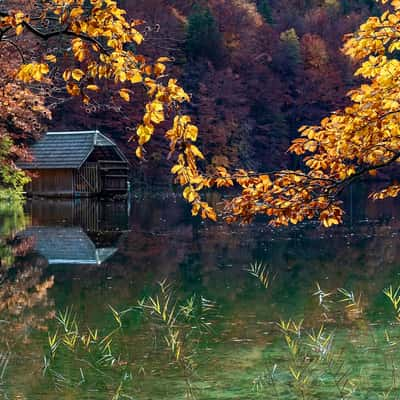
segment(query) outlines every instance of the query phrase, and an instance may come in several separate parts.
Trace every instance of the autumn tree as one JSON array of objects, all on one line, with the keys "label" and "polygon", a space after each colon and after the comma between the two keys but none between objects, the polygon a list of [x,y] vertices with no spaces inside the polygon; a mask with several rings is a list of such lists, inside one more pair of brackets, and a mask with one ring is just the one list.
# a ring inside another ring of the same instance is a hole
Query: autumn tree
[{"label": "autumn tree", "polygon": [[[360,87],[349,92],[349,106],[326,117],[316,126],[304,126],[300,128],[300,137],[294,140],[288,151],[301,157],[305,168],[297,170],[287,170],[265,173],[241,170],[229,173],[225,167],[216,167],[217,173],[213,176],[203,176],[197,181],[188,182],[185,178],[185,167],[183,162],[179,162],[172,169],[179,182],[186,184],[184,196],[193,206],[192,214],[196,215],[204,208],[199,193],[205,187],[241,187],[241,194],[226,202],[223,214],[228,222],[240,221],[249,222],[257,215],[268,216],[272,224],[279,225],[295,224],[308,219],[318,218],[327,227],[340,223],[344,212],[341,206],[340,195],[347,186],[363,176],[375,175],[382,169],[394,175],[392,183],[378,192],[371,195],[374,199],[382,199],[389,196],[394,197],[400,193],[400,186],[395,177],[400,155],[399,119],[400,115],[400,94],[399,90],[400,66],[396,52],[400,49],[400,1],[394,0],[390,2],[391,8],[379,17],[371,17],[362,25],[356,33],[348,36],[343,51],[360,65],[355,74],[365,82]],[[291,39],[295,36],[289,31],[283,39]]]},{"label": "autumn tree", "polygon": [[[136,19],[128,21],[125,16],[126,11],[118,7],[115,0],[54,0],[54,1],[18,2],[11,1],[2,3],[0,10],[0,39],[10,43],[21,57],[20,65],[15,70],[13,77],[15,81],[31,85],[44,82],[58,73],[65,82],[65,90],[70,96],[80,97],[83,103],[88,105],[104,85],[105,81],[114,83],[121,98],[127,102],[134,98],[135,90],[145,90],[148,100],[144,108],[142,123],[138,126],[132,140],[137,143],[136,155],[140,158],[145,158],[144,145],[149,142],[157,126],[161,124],[168,118],[173,118],[173,126],[165,133],[170,146],[169,158],[176,157],[185,170],[185,177],[181,179],[181,183],[192,184],[201,180],[196,167],[196,159],[203,158],[202,154],[193,143],[197,138],[197,129],[191,122],[190,117],[179,111],[181,105],[190,100],[189,95],[178,85],[176,80],[166,74],[166,65],[170,60],[164,56],[151,61],[137,51],[145,38],[139,29],[143,22]],[[27,34],[47,43],[46,50],[26,59],[22,40]],[[203,211],[208,217],[215,218],[215,213],[208,205],[204,204]],[[57,62],[61,59],[70,61],[69,67]]]},{"label": "autumn tree", "polygon": [[[136,155],[143,160],[147,156],[145,148],[158,127],[163,127],[170,151],[167,157],[174,161],[172,173],[183,188],[183,195],[192,205],[192,214],[216,220],[216,212],[201,197],[202,190],[209,187],[240,186],[243,192],[226,203],[224,214],[228,221],[249,221],[257,214],[267,215],[274,224],[296,223],[306,219],[319,218],[325,226],[339,223],[343,214],[338,197],[347,185],[360,177],[395,164],[398,160],[397,107],[397,65],[399,6],[397,1],[391,1],[392,9],[380,17],[370,18],[355,35],[349,37],[345,46],[345,52],[362,65],[356,74],[367,81],[361,87],[350,92],[350,106],[327,117],[317,126],[301,127],[301,137],[295,140],[290,148],[292,153],[302,156],[305,169],[260,173],[242,170],[229,172],[225,167],[216,165],[211,175],[200,173],[197,162],[205,158],[195,143],[199,131],[181,106],[190,100],[189,95],[167,73],[168,58],[149,59],[139,52],[143,41],[142,20],[128,21],[123,10],[112,0],[57,0],[33,2],[36,7],[27,9],[5,3],[0,13],[0,32],[2,39],[11,40],[16,52],[25,55],[20,40],[29,35],[45,42],[47,51],[30,57],[24,57],[15,71],[14,80],[29,85],[42,84],[48,79],[63,79],[68,94],[80,98],[84,104],[89,105],[107,82],[112,82],[113,88],[123,101],[133,101],[137,91],[145,91],[148,101],[144,108],[143,118],[132,139],[136,144]],[[298,31],[291,28],[283,32],[280,39],[290,48],[291,73],[295,73],[303,55]],[[395,183],[379,193],[376,198],[400,193],[400,187]],[[250,15],[250,4],[239,2],[242,9]],[[257,55],[257,60],[269,58],[268,52]],[[330,2],[331,12],[338,12],[335,2]],[[166,125],[167,119],[173,119],[172,128]]]},{"label": "autumn tree", "polygon": [[1,54],[0,63],[0,145],[0,197],[8,197],[19,194],[27,180],[26,176],[19,170],[15,163],[20,158],[29,158],[25,144],[40,137],[44,127],[42,122],[49,117],[49,113],[44,104],[44,97],[41,90],[32,90],[24,83],[15,79],[15,74],[19,64],[23,61],[20,54],[16,53],[15,44],[10,35],[0,34],[0,50]]},{"label": "autumn tree", "polygon": [[370,175],[374,176],[382,169],[393,176],[393,182],[370,196],[376,199],[399,196],[400,186],[396,178],[400,156],[400,92],[399,88],[400,74],[400,62],[396,54],[400,47],[400,0],[393,0],[389,3],[390,8],[379,17],[372,17],[362,24],[357,32],[347,36],[343,51],[360,65],[355,74],[365,81],[360,87],[349,92],[351,104],[343,110],[338,110],[322,120],[319,126],[304,126],[300,128],[300,137],[294,140],[289,150],[293,153],[301,156],[305,166],[305,170],[286,170],[265,174],[242,171],[232,174],[221,168],[219,177],[209,183],[219,186],[231,186],[235,183],[242,187],[242,193],[227,203],[225,210],[228,221],[249,221],[257,214],[267,215],[273,224],[277,225],[301,222],[308,219],[317,218],[327,227],[341,222],[343,213],[339,196],[345,187],[362,177]]},{"label": "autumn tree", "polygon": [[221,55],[222,51],[222,45],[221,36],[215,19],[209,8],[196,5],[193,10],[192,14],[189,16],[187,24],[186,43],[186,48],[188,56],[195,59],[199,57],[207,57],[214,61],[218,61],[218,59]]}]

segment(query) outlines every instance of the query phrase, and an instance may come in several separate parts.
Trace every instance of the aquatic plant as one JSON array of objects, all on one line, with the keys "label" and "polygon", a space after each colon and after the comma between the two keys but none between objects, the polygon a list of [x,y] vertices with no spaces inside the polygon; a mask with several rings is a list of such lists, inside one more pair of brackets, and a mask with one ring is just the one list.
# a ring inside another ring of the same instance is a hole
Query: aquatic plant
[{"label": "aquatic plant", "polygon": [[[121,316],[126,312],[119,312],[109,306],[117,326],[109,332],[101,334],[98,329],[82,328],[73,309],[68,307],[64,311],[60,311],[55,315],[56,329],[53,333],[48,332],[48,352],[44,355],[43,375],[51,377],[57,390],[70,389],[77,389],[89,382],[95,377],[101,376],[108,391],[115,391],[112,400],[131,397],[124,393],[124,385],[133,378],[131,374],[125,367],[127,363],[114,353],[113,346],[114,337],[120,332],[122,325]],[[75,367],[72,371],[65,368],[65,361],[72,358]]]},{"label": "aquatic plant", "polygon": [[195,393],[196,389],[192,382],[196,367],[195,357],[197,352],[196,346],[199,342],[199,337],[205,332],[210,332],[210,323],[205,319],[205,315],[215,311],[216,304],[202,296],[194,294],[188,298],[180,301],[177,297],[172,284],[166,280],[158,282],[158,290],[153,296],[149,296],[144,298],[138,302],[139,308],[150,318],[157,323],[158,330],[162,332],[163,337],[168,349],[181,370],[185,382],[187,398],[195,398]]},{"label": "aquatic plant", "polygon": [[256,261],[252,263],[244,270],[247,271],[253,276],[257,278],[264,287],[264,288],[268,288],[270,283],[270,271],[267,265],[262,262],[258,261]]}]

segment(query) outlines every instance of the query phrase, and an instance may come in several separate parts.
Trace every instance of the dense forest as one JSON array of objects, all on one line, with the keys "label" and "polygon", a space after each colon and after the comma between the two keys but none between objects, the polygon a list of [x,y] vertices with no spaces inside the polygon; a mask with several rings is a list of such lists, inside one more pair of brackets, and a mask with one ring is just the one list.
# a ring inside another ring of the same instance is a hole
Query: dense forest
[{"label": "dense forest", "polygon": [[[131,15],[144,20],[140,29],[146,38],[142,50],[146,56],[156,59],[161,53],[175,60],[169,73],[176,76],[193,98],[188,113],[194,117],[200,130],[200,147],[209,164],[260,170],[268,170],[290,166],[296,163],[285,151],[302,124],[316,124],[330,112],[346,105],[346,92],[356,85],[353,75],[355,67],[341,51],[344,35],[354,31],[366,17],[380,12],[379,7],[373,0],[282,0],[223,0],[192,1],[182,0],[143,0],[132,2],[126,0],[119,3]],[[50,128],[76,130],[97,128],[114,137],[136,165],[140,162],[134,157],[135,146],[128,142],[133,133],[132,121],[139,122],[142,114],[143,93],[137,93],[138,102],[127,103],[115,97],[111,103],[106,94],[100,95],[91,105],[84,107],[78,98],[55,102]],[[136,171],[149,182],[156,180],[160,171],[170,167],[166,158],[167,146],[160,135],[156,136],[149,157]]]}]

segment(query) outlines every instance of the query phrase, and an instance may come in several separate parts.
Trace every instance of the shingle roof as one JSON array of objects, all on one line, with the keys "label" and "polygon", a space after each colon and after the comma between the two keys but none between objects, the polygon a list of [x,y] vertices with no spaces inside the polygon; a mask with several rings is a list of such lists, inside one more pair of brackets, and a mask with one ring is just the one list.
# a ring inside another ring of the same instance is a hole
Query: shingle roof
[{"label": "shingle roof", "polygon": [[100,265],[115,253],[117,249],[112,247],[104,248],[97,248],[92,241],[80,227],[31,227],[17,234],[22,237],[32,237],[34,240],[34,249],[47,259],[49,264],[65,264]]},{"label": "shingle roof", "polygon": [[115,143],[98,131],[77,131],[75,132],[49,132],[39,141],[30,148],[33,157],[33,161],[29,162],[24,161],[18,162],[18,166],[23,169],[46,169],[69,168],[79,168],[85,161],[92,151],[95,146],[112,146],[116,147]]}]

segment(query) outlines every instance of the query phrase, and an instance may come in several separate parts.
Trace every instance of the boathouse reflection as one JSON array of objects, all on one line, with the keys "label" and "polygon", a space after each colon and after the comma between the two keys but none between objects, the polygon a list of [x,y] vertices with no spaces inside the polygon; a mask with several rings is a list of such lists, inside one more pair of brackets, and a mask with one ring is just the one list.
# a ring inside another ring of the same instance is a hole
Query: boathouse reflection
[{"label": "boathouse reflection", "polygon": [[129,206],[127,200],[115,201],[102,201],[87,198],[83,199],[53,200],[33,199],[26,203],[26,212],[30,220],[30,227],[20,232],[19,237],[30,237],[33,241],[34,251],[46,259],[49,265],[100,265],[112,256],[117,250],[117,242],[122,233],[128,231]]}]

